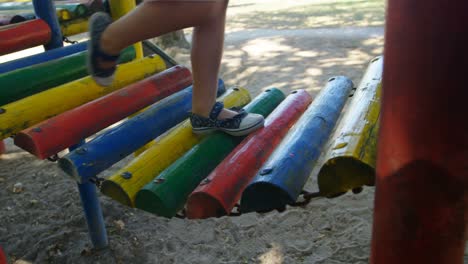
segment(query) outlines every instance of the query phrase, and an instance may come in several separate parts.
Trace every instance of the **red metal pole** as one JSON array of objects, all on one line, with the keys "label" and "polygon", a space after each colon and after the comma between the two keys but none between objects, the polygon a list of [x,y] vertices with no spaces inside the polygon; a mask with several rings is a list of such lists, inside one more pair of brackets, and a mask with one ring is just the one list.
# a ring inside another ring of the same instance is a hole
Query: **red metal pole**
[{"label": "red metal pole", "polygon": [[6,149],[4,141],[0,141],[0,155],[4,154],[6,151]]},{"label": "red metal pole", "polygon": [[2,55],[29,48],[40,45],[46,44],[50,41],[51,37],[51,31],[47,23],[41,19],[33,20],[21,23],[5,26],[0,29],[0,55]]},{"label": "red metal pole", "polygon": [[427,0],[389,0],[385,44],[385,54],[383,88],[383,100],[378,150],[376,189],[371,263],[377,264],[388,263],[433,263],[462,264],[467,235],[468,199],[468,137],[466,104],[467,98],[468,48],[468,22],[467,18],[468,0],[445,1]]},{"label": "red metal pole", "polygon": [[3,251],[1,245],[0,248],[0,264],[7,264],[7,260],[4,252]]}]

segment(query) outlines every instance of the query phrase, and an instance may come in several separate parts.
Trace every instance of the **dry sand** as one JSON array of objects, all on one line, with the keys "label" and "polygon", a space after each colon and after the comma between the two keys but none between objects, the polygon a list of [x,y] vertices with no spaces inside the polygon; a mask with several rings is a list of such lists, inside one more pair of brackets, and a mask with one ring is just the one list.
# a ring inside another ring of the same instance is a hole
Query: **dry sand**
[{"label": "dry sand", "polygon": [[[125,207],[102,195],[101,199],[111,246],[103,251],[92,251],[75,183],[57,168],[55,163],[40,161],[16,147],[8,140],[8,153],[0,159],[0,243],[13,262],[20,263],[322,263],[367,263],[370,249],[373,199],[374,192],[372,188],[367,188],[359,195],[348,194],[335,199],[316,199],[304,208],[290,208],[284,213],[273,212],[264,214],[252,213],[237,217],[202,220],[165,219],[142,211]],[[267,29],[260,24],[252,28],[249,23],[239,26],[245,17],[262,7],[271,11],[285,10],[285,2],[290,2],[293,7],[306,5],[316,1],[265,1],[239,1],[232,4],[227,30],[226,45],[221,74],[228,85],[239,84],[249,89],[255,97],[262,89],[274,86],[286,92],[293,89],[305,89],[314,94],[318,92],[328,78],[337,75],[345,75],[351,78],[357,85],[370,59],[382,53],[383,27],[330,27],[310,28],[296,24],[283,28],[277,24]],[[178,51],[176,59],[188,65],[187,51]],[[108,176],[129,161],[130,157],[103,173]],[[310,190],[316,189],[315,179],[316,169],[305,187]],[[24,191],[18,194],[12,192],[13,185],[19,182],[24,186]],[[272,3],[283,3],[278,9],[271,7]]]}]

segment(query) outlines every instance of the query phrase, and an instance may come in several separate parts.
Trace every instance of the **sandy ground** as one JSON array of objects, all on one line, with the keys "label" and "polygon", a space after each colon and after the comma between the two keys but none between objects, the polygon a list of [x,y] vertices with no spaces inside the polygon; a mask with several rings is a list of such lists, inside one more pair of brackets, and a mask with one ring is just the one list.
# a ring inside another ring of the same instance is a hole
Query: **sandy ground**
[{"label": "sandy ground", "polygon": [[[304,208],[290,208],[284,213],[273,212],[264,214],[252,213],[237,217],[202,220],[165,219],[134,209],[124,207],[103,196],[101,200],[110,241],[110,248],[100,251],[92,251],[75,183],[61,172],[54,163],[38,160],[17,148],[8,140],[8,153],[0,159],[0,242],[12,262],[21,263],[319,263],[324,264],[367,263],[369,259],[372,220],[373,188],[367,188],[359,195],[346,195],[333,199],[317,199]],[[383,33],[381,17],[364,23],[360,20],[353,24],[344,18],[335,23],[328,13],[299,21],[300,12],[320,4],[315,1],[240,0],[232,3],[229,15],[225,51],[221,74],[228,85],[238,84],[247,88],[256,96],[264,88],[277,87],[286,92],[293,89],[305,89],[314,94],[319,91],[327,79],[335,75],[346,75],[358,84],[369,60],[382,53]],[[296,13],[289,21],[259,17],[262,12],[273,13],[278,15]],[[188,65],[187,51],[177,50],[176,59]],[[305,188],[312,190],[316,189],[315,177],[317,172],[316,168]],[[129,161],[129,157],[103,174],[108,176]],[[24,191],[18,194],[12,193],[13,185],[19,182],[24,186]],[[309,25],[314,19],[322,23],[315,27]],[[383,13],[383,4],[376,7],[377,12]],[[116,221],[124,223],[123,229]]]}]

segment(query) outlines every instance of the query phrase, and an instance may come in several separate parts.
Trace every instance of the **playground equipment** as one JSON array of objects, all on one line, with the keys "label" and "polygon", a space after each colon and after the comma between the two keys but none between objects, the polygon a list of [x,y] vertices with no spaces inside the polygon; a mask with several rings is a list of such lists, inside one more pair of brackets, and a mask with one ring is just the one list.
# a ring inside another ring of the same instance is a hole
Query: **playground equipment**
[{"label": "playground equipment", "polygon": [[[138,192],[135,199],[135,207],[164,216],[169,217],[175,216],[178,211],[184,206],[186,198],[220,161],[238,144],[241,142],[242,138],[229,136],[220,132],[209,136],[203,140],[155,178],[154,181],[149,183]],[[268,89],[245,107],[245,111],[262,115],[265,117],[269,115],[284,98],[284,94],[280,91],[276,89]]]},{"label": "playground equipment", "polygon": [[[294,124],[294,119],[285,124],[280,123],[287,121],[284,117],[272,119],[272,124],[267,123],[267,128],[254,134],[234,150],[192,194],[189,199],[187,209],[187,215],[191,218],[204,218],[229,214],[240,199],[243,191],[241,206],[241,212],[256,211],[265,211],[283,208],[288,203],[296,201],[298,195],[284,202],[283,192],[276,187],[267,183],[259,184],[252,180],[260,169],[261,180],[266,181],[275,172],[277,177],[283,177],[286,182],[297,182],[297,178],[293,180],[291,179],[300,175],[305,179],[310,175],[310,171],[314,164],[311,160],[319,156],[322,143],[326,140],[328,133],[332,128],[352,88],[352,82],[345,77],[335,77],[330,80],[327,86],[314,101],[285,139],[281,141],[282,136],[287,132],[288,128]],[[286,155],[285,160],[293,162],[295,166],[281,164],[276,157]],[[248,190],[244,190],[251,183],[255,197],[250,198]],[[269,157],[272,162],[261,169],[262,165]],[[254,206],[250,200],[254,200],[260,205]],[[303,188],[297,184],[300,192]],[[274,153],[275,145],[279,145]]]},{"label": "playground equipment", "polygon": [[242,212],[259,211],[267,211],[275,209],[283,209],[287,204],[291,204],[295,202],[299,196],[321,152],[322,148],[330,134],[348,97],[354,84],[346,77],[339,76],[329,79],[327,85],[320,93],[298,122],[294,128],[282,142],[266,163],[259,171],[255,177],[248,185],[243,192],[240,206]]},{"label": "playground equipment", "polygon": [[[102,185],[101,191],[106,195],[120,202],[125,205],[134,207],[135,197],[138,191],[149,182],[157,175],[178,159],[185,153],[202,140],[203,136],[196,135],[192,133],[190,122],[186,120],[175,128],[169,131],[167,135],[159,139],[125,167],[105,180]],[[225,95],[219,99],[224,102],[226,107],[241,107],[247,104],[250,100],[250,95],[246,89],[237,87],[228,91]]]},{"label": "playground equipment", "polygon": [[6,150],[6,148],[5,143],[2,141],[0,141],[0,155],[4,154]]},{"label": "playground equipment", "polygon": [[[190,218],[202,218],[225,215],[230,212],[240,197],[237,195],[260,167],[265,160],[271,153],[298,118],[300,117],[312,100],[311,96],[304,90],[295,91],[282,103],[278,107],[265,121],[265,126],[257,133],[252,134],[233,150],[216,169],[212,171],[210,175],[204,179],[197,189],[191,194],[187,202],[187,216]],[[231,203],[224,201],[220,207],[220,203],[204,193],[211,188],[222,196],[229,197]]]},{"label": "playground equipment", "polygon": [[[184,67],[177,66],[168,70],[155,75],[103,97],[54,117],[21,132],[15,138],[15,144],[19,146],[42,159],[52,156],[62,150],[79,143],[82,139],[90,136],[98,132],[108,126],[174,93],[186,87],[192,83],[191,73],[188,69]],[[75,121],[80,119],[80,123]],[[66,130],[61,130],[61,128],[66,128]]]},{"label": "playground equipment", "polygon": [[334,135],[328,149],[325,153],[326,160],[317,177],[320,194],[327,197],[332,197],[337,196],[351,190],[355,192],[359,192],[361,187],[365,185],[374,186],[374,181],[376,158],[376,149],[378,130],[378,123],[380,111],[380,104],[381,84],[383,69],[383,57],[378,57],[372,60],[367,71],[360,84],[354,93],[353,98]]},{"label": "playground equipment", "polygon": [[0,247],[0,264],[7,264],[7,260],[5,255],[1,246]]},{"label": "playground equipment", "polygon": [[[83,58],[86,54],[82,43],[65,47],[58,45],[52,50],[52,41],[58,31],[46,24],[50,37],[40,43],[47,45],[45,53],[0,66],[0,84],[18,89],[0,90],[0,140],[13,135],[15,144],[42,159],[58,160],[59,166],[77,182],[92,243],[97,248],[106,247],[108,242],[96,187],[100,188],[103,193],[126,205],[140,208],[167,217],[177,216],[185,206],[188,218],[200,218],[230,214],[237,201],[241,200],[241,212],[283,209],[288,204],[294,204],[302,190],[304,184],[352,89],[352,82],[344,77],[334,77],[310,106],[311,96],[303,90],[296,90],[286,98],[282,92],[274,88],[266,90],[249,103],[250,96],[246,89],[239,87],[228,90],[226,95],[223,80],[218,83],[220,99],[229,107],[245,107],[246,111],[259,113],[267,117],[265,127],[246,138],[232,137],[223,133],[202,136],[193,134],[187,117],[191,107],[192,81],[190,72],[185,67],[177,66],[166,69],[175,62],[152,45],[145,45],[146,50],[155,50],[160,56],[138,57],[143,52],[140,44],[125,51],[122,63],[137,57],[132,61],[119,65],[114,84],[106,88],[98,86],[90,77],[85,77]],[[99,178],[100,173],[143,147],[147,148],[128,165],[107,179]],[[50,1],[42,1],[35,9],[50,13],[38,15],[40,23],[58,24],[55,9]],[[118,7],[134,8],[134,2],[110,1],[110,8],[117,17],[125,13]],[[370,67],[366,76],[377,76],[381,68]],[[63,69],[64,75],[41,76],[56,69]],[[293,175],[289,171],[295,170],[295,184],[287,184],[286,177]],[[70,152],[61,158],[57,154],[68,147]],[[369,105],[369,96],[355,103]],[[277,188],[264,188],[265,184],[272,186],[278,182],[284,182]],[[35,82],[14,82],[14,79],[31,79]],[[274,175],[280,180],[268,182],[264,180]],[[3,28],[9,35],[16,26]],[[103,131],[106,127],[122,120],[120,124]],[[86,142],[87,138],[99,132],[98,136]],[[229,181],[223,175],[235,175]],[[16,45],[7,50],[17,50]],[[376,85],[381,80],[372,80]],[[36,63],[27,64],[28,59]],[[259,192],[265,197],[257,197]],[[32,41],[27,37],[24,42]],[[366,106],[359,110],[366,111]],[[357,92],[353,102],[358,98]]]},{"label": "playground equipment", "polygon": [[[83,77],[87,76],[86,63],[87,50],[67,56],[60,60],[56,60],[9,72],[0,76],[0,105],[4,105],[43,91],[49,88],[64,84]],[[135,52],[132,46],[121,52],[119,63],[129,62],[135,58]]]},{"label": "playground equipment", "polygon": [[[63,36],[70,36],[81,33],[86,32],[88,24],[87,21],[91,14],[97,11],[105,11],[104,5],[102,0],[89,0],[91,1],[75,2],[67,2],[59,1],[55,6],[55,12],[59,27],[56,29],[60,29]],[[0,10],[5,12],[7,11],[12,13],[17,12],[24,12],[19,14],[0,15],[0,25],[11,25],[42,17],[37,13],[37,5],[32,5],[29,3],[0,3]],[[28,13],[30,9],[36,9],[36,14],[32,13]],[[26,44],[27,43],[18,40],[18,43]],[[49,8],[46,13],[53,11]],[[48,18],[42,18],[47,21]],[[15,47],[20,48],[17,44]]]},{"label": "playground equipment", "polygon": [[0,43],[0,55],[3,55],[17,51],[32,47],[49,43],[51,40],[51,29],[45,21],[40,19],[38,19],[18,24],[7,26],[0,28],[0,39],[2,40]]},{"label": "playground equipment", "polygon": [[466,262],[465,247],[467,237],[468,175],[467,167],[468,155],[468,132],[466,112],[466,69],[468,69],[468,57],[465,51],[468,44],[468,40],[459,36],[468,34],[466,19],[467,1],[456,0],[442,6],[439,0],[417,1],[391,0],[388,5],[385,44],[385,55],[382,111],[378,147],[378,158],[376,172],[376,190],[373,225],[371,263],[377,264],[398,263],[449,263],[460,264]]},{"label": "playground equipment", "polygon": [[[303,187],[353,88],[351,81],[344,77],[333,77],[309,107],[311,99],[305,91],[299,90],[285,98],[279,90],[272,88],[261,94],[247,106],[246,110],[266,115],[273,112],[266,120],[266,126],[246,138],[236,138],[220,133],[207,136],[194,136],[186,119],[191,106],[190,73],[181,66],[165,70],[164,55],[140,59],[141,48],[136,47],[138,60],[119,66],[116,84],[109,88],[100,87],[87,78],[50,85],[17,99],[7,94],[7,105],[0,105],[0,140],[15,134],[15,144],[44,159],[70,147],[70,153],[58,160],[60,167],[77,181],[91,240],[96,248],[106,247],[108,242],[96,187],[100,187],[103,193],[128,206],[133,206],[168,217],[176,216],[185,207],[188,218],[201,218],[237,214],[232,211],[240,199],[240,213],[252,211],[284,210],[287,205],[297,205],[301,192],[306,202],[317,196],[333,197],[349,190],[359,190],[362,185],[372,185],[376,134],[378,129],[380,88],[383,58],[377,58],[372,61],[341,120],[326,152],[327,161],[318,175],[319,193],[304,192]],[[461,90],[466,60],[457,61],[456,73],[447,87],[451,101],[441,101],[436,95],[447,79],[439,77],[453,73],[447,70],[452,62],[442,58],[454,58],[466,43],[461,41],[455,49],[445,41],[442,51],[427,45],[426,38],[413,35],[414,28],[421,29],[424,36],[445,36],[449,39],[457,39],[459,31],[467,29],[445,19],[435,33],[414,21],[411,11],[397,14],[403,18],[389,25],[387,36],[386,85],[397,88],[385,90],[377,176],[377,193],[372,258],[373,263],[413,263],[417,262],[462,263],[466,231],[464,190],[467,186],[464,171],[464,155],[460,149],[466,141],[464,131],[455,127],[463,117]],[[36,10],[50,10],[38,18],[47,22],[51,37],[40,41],[51,50],[56,29],[52,26],[57,20],[54,6],[48,1],[34,1]],[[99,173],[150,142],[154,142],[128,165],[107,179],[100,179]],[[251,99],[244,88],[234,88],[221,98],[228,106],[245,106]],[[58,63],[57,58],[76,53],[56,45],[57,55],[42,57],[36,60]],[[86,138],[125,118],[129,118],[86,143]],[[391,0],[389,17],[395,16],[406,3],[393,4]],[[433,15],[433,10],[444,13],[432,3],[427,7],[421,6],[420,11]],[[425,133],[435,127],[450,127],[450,132]],[[18,61],[4,69],[6,73],[23,66]],[[29,45],[4,46],[6,50],[29,46],[33,38],[24,39]],[[457,144],[446,144],[440,139],[457,137]],[[462,10],[451,8],[450,13],[462,17]],[[407,40],[407,47],[398,46],[401,39]],[[433,65],[434,58],[446,63]],[[111,9],[118,9],[116,3],[111,0]],[[449,113],[439,109],[457,108]],[[419,99],[423,105],[422,111],[416,103]],[[130,9],[135,4],[124,2]],[[2,30],[15,30],[16,25]],[[219,92],[225,91],[220,81]],[[414,69],[418,69],[418,75],[413,76]],[[0,81],[9,74],[0,75]],[[437,151],[428,151],[432,145]]]},{"label": "playground equipment", "polygon": [[[71,74],[67,77],[57,75],[52,78],[37,79],[32,87],[18,89],[18,93],[3,93],[0,120],[0,139],[15,135],[14,143],[41,159],[59,160],[59,166],[77,182],[92,243],[97,249],[108,245],[104,222],[96,191],[96,185],[105,194],[126,205],[139,208],[168,217],[176,216],[186,205],[188,217],[195,218],[230,214],[241,193],[272,153],[285,153],[287,146],[300,145],[301,153],[310,153],[296,160],[296,166],[302,170],[301,179],[287,203],[265,202],[262,208],[251,207],[242,211],[279,209],[295,201],[325,141],[328,137],[352,88],[352,83],[345,77],[332,78],[317,99],[309,106],[312,99],[304,90],[295,91],[286,98],[282,92],[274,88],[264,91],[249,104],[250,96],[245,88],[238,87],[231,89],[219,99],[228,107],[245,107],[246,111],[260,113],[267,117],[265,127],[245,139],[232,137],[220,132],[205,136],[192,134],[190,125],[187,119],[191,106],[192,89],[190,72],[186,68],[178,66],[165,70],[167,65],[175,64],[167,55],[144,57],[127,63],[119,65],[114,84],[106,88],[98,86],[88,77],[82,77],[82,59],[86,53],[77,48],[74,53],[59,47],[60,54],[36,59],[41,64],[24,67],[19,63],[9,64],[0,80],[11,86],[17,85],[11,80],[68,65],[68,61],[81,61],[76,67],[81,75]],[[205,210],[203,206],[215,204],[207,201],[200,191],[212,184],[220,184],[224,190],[233,189],[233,194],[222,193],[228,198],[221,204]],[[98,175],[110,166],[144,147],[148,148],[121,170],[107,179],[101,179]],[[223,175],[222,168],[237,163],[233,172],[245,174],[241,185],[213,175]],[[121,120],[125,120],[86,143],[86,138]],[[218,86],[220,95],[226,90],[221,79]],[[60,158],[57,153],[67,148],[71,151]],[[292,139],[304,139],[314,134],[314,139],[298,141],[294,144]],[[265,193],[265,197],[281,197],[274,193]],[[274,171],[265,167],[261,173]],[[142,48],[135,46],[128,51]],[[314,151],[306,151],[307,145]],[[239,188],[228,188],[234,184]],[[135,6],[126,2],[129,8]],[[288,131],[298,121],[294,129]],[[221,163],[226,156],[230,158]]]},{"label": "playground equipment", "polygon": [[[132,59],[136,54],[137,60],[129,63],[120,65],[117,72],[117,82],[113,86],[105,88],[97,85],[88,77],[80,78],[84,73],[83,52],[86,48],[86,43],[81,43],[64,47],[62,41],[63,37],[52,1],[37,0],[33,2],[35,12],[38,19],[21,24],[9,25],[0,28],[1,37],[0,50],[2,54],[27,48],[37,45],[44,45],[46,52],[0,65],[0,80],[11,89],[1,92],[0,117],[2,126],[0,139],[15,135],[19,132],[43,121],[103,96],[165,69],[166,64],[161,57],[156,55],[144,58],[137,56],[143,52],[134,48],[128,49],[124,54],[122,62]],[[130,114],[188,85],[191,81],[188,77],[188,72],[179,67],[177,80],[169,78],[166,84],[154,79],[154,85],[148,83],[142,88],[129,88],[124,91],[130,93],[135,92],[135,96],[145,94],[144,100],[136,102],[124,110]],[[94,184],[90,182],[82,182],[78,185],[93,244],[97,247],[103,247],[107,244],[107,240]],[[36,78],[40,72],[49,72],[58,68],[62,71],[68,67],[74,72],[66,71],[64,76],[47,74],[43,79]],[[126,113],[121,112],[108,117],[105,111],[101,111],[102,117],[111,123],[126,117]],[[101,98],[99,102],[111,102],[118,103],[119,93],[108,97],[113,99]],[[87,130],[97,132],[105,122],[101,120],[93,120],[98,123]],[[35,84],[23,82],[26,86],[19,86],[21,79],[35,77]],[[123,13],[120,3],[116,3],[114,9]],[[5,151],[4,142],[0,141],[0,154]],[[154,46],[148,46],[151,50],[163,53]],[[169,70],[165,75],[170,75],[174,73]],[[167,65],[172,65],[173,61],[168,61]],[[124,98],[124,94],[120,94],[120,99]],[[34,133],[39,133],[37,127]],[[85,138],[80,138],[74,144]],[[164,53],[164,58],[169,58]],[[100,109],[95,107],[90,110]],[[154,92],[148,92],[153,88]]]}]

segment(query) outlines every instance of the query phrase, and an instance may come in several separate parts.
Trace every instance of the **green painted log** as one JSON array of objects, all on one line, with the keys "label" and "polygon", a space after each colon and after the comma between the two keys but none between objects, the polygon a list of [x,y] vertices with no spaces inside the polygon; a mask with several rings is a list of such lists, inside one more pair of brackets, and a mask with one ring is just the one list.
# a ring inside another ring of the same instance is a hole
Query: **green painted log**
[{"label": "green painted log", "polygon": [[[166,217],[174,217],[178,211],[182,209],[189,195],[199,184],[245,137],[233,137],[221,132],[217,132],[207,137],[155,178],[155,180],[144,187],[137,193],[135,204],[137,208]],[[273,88],[264,92],[257,97],[249,104],[244,108],[248,112],[261,114],[266,117],[284,100],[285,96],[280,90]]]},{"label": "green painted log", "polygon": [[[87,75],[86,62],[87,51],[85,51],[56,60],[20,69],[0,75],[0,106],[7,104],[48,89],[83,77]],[[135,58],[135,51],[133,47],[129,47],[123,51],[120,59],[120,63],[128,62]]]}]

